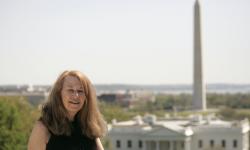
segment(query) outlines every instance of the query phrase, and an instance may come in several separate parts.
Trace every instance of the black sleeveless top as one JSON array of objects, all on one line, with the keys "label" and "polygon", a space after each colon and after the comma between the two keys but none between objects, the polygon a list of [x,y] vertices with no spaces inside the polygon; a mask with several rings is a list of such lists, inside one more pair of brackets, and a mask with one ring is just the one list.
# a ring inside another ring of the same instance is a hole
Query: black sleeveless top
[{"label": "black sleeveless top", "polygon": [[51,131],[50,134],[50,138],[46,146],[46,150],[95,150],[97,149],[95,139],[91,139],[84,135],[83,135],[80,127],[76,120],[75,121],[71,123],[72,128],[72,132],[70,136],[64,135],[54,135]]}]

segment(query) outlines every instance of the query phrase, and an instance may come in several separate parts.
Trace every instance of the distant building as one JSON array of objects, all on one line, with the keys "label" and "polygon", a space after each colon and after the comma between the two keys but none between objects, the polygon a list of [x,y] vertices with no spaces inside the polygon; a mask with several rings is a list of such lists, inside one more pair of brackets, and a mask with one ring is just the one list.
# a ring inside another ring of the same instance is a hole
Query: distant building
[{"label": "distant building", "polygon": [[49,92],[51,87],[52,86],[44,85],[0,85],[0,91],[1,95],[5,94],[14,93],[20,93],[18,94],[27,93],[42,93]]},{"label": "distant building", "polygon": [[205,119],[200,116],[197,116],[190,119],[167,119],[167,118],[158,120],[154,115],[148,115],[144,117],[137,116],[132,120],[123,122],[119,122],[113,121],[109,131],[109,136],[111,140],[112,150],[249,150],[249,124],[248,120],[243,120],[237,123],[233,122],[224,121],[214,118],[208,117]]},{"label": "distant building", "polygon": [[135,99],[141,101],[148,102],[146,101],[154,102],[155,100],[155,95],[152,91],[146,90],[137,90],[135,91],[131,91],[131,93],[133,93]]},{"label": "distant building", "polygon": [[19,93],[26,92],[28,88],[28,85],[6,85],[4,86],[0,86],[0,93],[8,93],[12,92]]},{"label": "distant building", "polygon": [[103,94],[102,94],[98,96],[98,100],[103,101],[109,103],[115,103],[116,101],[116,94],[112,93],[106,93],[108,94],[105,93]]},{"label": "distant building", "polygon": [[152,92],[144,91],[126,91],[126,92],[108,93],[103,93],[98,96],[98,98],[101,102],[102,101],[109,103],[114,103],[122,105],[120,106],[128,107],[132,107],[138,103],[139,102],[144,102],[151,101],[151,102],[155,101],[155,96]]},{"label": "distant building", "polygon": [[129,107],[132,103],[132,101],[134,101],[133,95],[128,93],[104,93],[100,95],[99,94],[98,99],[101,101],[103,101],[107,103],[111,103],[118,104],[125,107]]}]

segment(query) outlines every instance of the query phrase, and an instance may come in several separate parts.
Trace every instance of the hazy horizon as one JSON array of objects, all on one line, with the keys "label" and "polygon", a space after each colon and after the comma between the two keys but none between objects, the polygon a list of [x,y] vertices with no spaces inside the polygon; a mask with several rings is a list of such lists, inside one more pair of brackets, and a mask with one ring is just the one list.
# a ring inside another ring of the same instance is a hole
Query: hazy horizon
[{"label": "hazy horizon", "polygon": [[[0,7],[0,85],[13,84],[35,84],[48,85],[53,84],[59,74],[65,70],[79,70],[85,73],[94,84],[140,84],[144,85],[175,84],[193,84],[193,10],[194,0],[177,0],[171,1],[157,0],[153,1],[147,0],[133,0],[123,1],[111,0],[103,1],[99,0],[93,1],[80,0],[72,1],[62,0],[26,1],[12,0],[14,1],[0,0]],[[250,69],[247,69],[250,64],[250,28],[250,0],[200,0],[201,4],[204,81],[208,83],[250,84]]]}]

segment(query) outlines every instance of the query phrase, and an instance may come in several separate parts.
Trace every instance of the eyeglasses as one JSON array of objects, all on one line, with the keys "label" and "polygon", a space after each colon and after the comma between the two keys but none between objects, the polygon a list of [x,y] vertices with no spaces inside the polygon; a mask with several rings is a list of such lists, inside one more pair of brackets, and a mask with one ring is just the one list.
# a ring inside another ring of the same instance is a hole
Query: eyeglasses
[{"label": "eyeglasses", "polygon": [[75,96],[81,96],[79,97],[85,96],[84,90],[80,89],[77,90],[69,88],[70,89],[65,89],[65,91],[68,95],[73,96],[77,95]]}]

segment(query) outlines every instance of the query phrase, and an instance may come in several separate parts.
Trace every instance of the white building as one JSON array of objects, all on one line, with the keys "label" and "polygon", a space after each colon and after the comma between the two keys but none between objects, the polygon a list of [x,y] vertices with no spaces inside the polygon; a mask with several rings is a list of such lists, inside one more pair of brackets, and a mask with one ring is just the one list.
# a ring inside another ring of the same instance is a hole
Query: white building
[{"label": "white building", "polygon": [[204,119],[200,116],[189,119],[164,119],[158,120],[154,115],[148,115],[143,118],[142,119],[139,115],[132,120],[123,122],[119,122],[113,121],[112,126],[110,129],[109,135],[112,145],[112,150],[248,150],[249,148],[248,142],[249,142],[248,136],[249,128],[249,124],[248,120],[244,120],[237,123],[224,121],[214,118],[209,117]]}]

